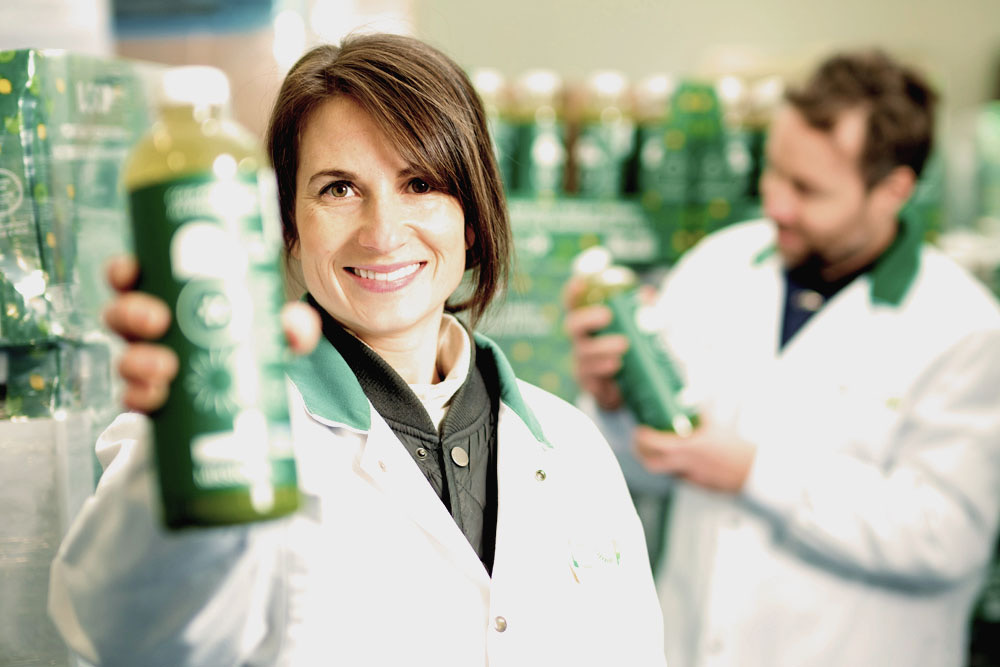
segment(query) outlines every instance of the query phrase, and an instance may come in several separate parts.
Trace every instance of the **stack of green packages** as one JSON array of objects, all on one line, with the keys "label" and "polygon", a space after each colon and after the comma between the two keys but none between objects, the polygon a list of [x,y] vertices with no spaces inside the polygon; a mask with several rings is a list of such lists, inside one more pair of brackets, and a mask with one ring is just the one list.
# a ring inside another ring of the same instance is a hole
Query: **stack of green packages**
[{"label": "stack of green packages", "polygon": [[0,432],[0,503],[6,510],[0,529],[0,662],[4,665],[76,665],[46,612],[48,578],[51,561],[72,517],[94,489],[93,441],[114,408],[108,338],[99,332],[99,311],[106,297],[102,267],[107,256],[126,248],[126,215],[119,175],[129,146],[149,124],[144,81],[154,67],[55,51],[0,51]]},{"label": "stack of green packages", "polygon": [[554,71],[538,69],[527,72],[519,78],[514,87],[512,108],[512,122],[516,128],[516,141],[514,149],[512,179],[508,184],[509,192],[533,198],[552,198],[560,195],[564,192],[567,158],[562,79]]},{"label": "stack of green packages", "polygon": [[109,399],[108,374],[97,373],[86,380],[67,376],[81,368],[95,368],[108,354],[99,338],[99,312],[108,295],[103,279],[103,264],[108,256],[126,249],[125,205],[119,177],[126,151],[148,124],[151,114],[145,91],[157,67],[49,50],[0,51],[0,360],[1,383],[4,391],[0,417],[45,416],[62,407],[74,407],[90,393]]},{"label": "stack of green packages", "polygon": [[975,130],[976,146],[976,225],[979,231],[987,237],[989,249],[986,253],[983,278],[999,298],[1000,296],[1000,101],[993,101],[985,105],[979,113]]},{"label": "stack of green packages", "polygon": [[512,106],[510,89],[503,74],[493,68],[478,68],[471,73],[470,78],[483,103],[495,155],[505,189],[510,192],[515,179],[516,154],[518,149],[518,127],[512,115]]},{"label": "stack of green packages", "polygon": [[649,189],[640,193],[641,200],[658,230],[663,263],[672,263],[706,234],[737,220],[744,219],[750,209],[748,195],[751,163],[744,145],[735,139],[724,122],[723,110],[713,84],[688,80],[681,83],[672,96],[662,136],[663,153],[658,174]]},{"label": "stack of green packages", "polygon": [[669,103],[677,84],[673,77],[662,73],[650,75],[638,82],[633,88],[633,98],[635,126],[634,154],[630,166],[627,190],[630,194],[637,194],[650,200],[643,203],[646,208],[653,209],[658,208],[661,198],[658,182],[663,171],[665,155],[664,135],[669,111]]},{"label": "stack of green packages", "polygon": [[[975,177],[975,225],[995,246],[1000,229],[1000,102],[995,101],[987,104],[981,109],[976,120],[975,133],[976,166]],[[1000,542],[995,549],[989,578],[974,611],[970,631],[970,667],[985,667],[1000,664]],[[993,257],[993,266],[981,265],[977,275],[985,281],[1000,298],[1000,261],[1000,257]]]},{"label": "stack of green packages", "polygon": [[619,72],[609,70],[596,72],[588,79],[584,88],[584,99],[572,152],[577,194],[582,197],[605,199],[616,199],[626,194],[626,177],[629,160],[633,152],[635,126],[628,97],[628,80]]},{"label": "stack of green packages", "polygon": [[632,202],[619,200],[543,199],[512,197],[509,203],[517,259],[510,288],[481,326],[483,332],[494,338],[508,356],[519,376],[569,400],[575,399],[578,390],[571,373],[570,344],[563,330],[564,309],[562,291],[571,274],[573,260],[580,251],[598,244],[613,248],[616,255],[634,264],[648,264],[656,257],[657,242],[641,209]]},{"label": "stack of green packages", "polygon": [[975,183],[976,187],[975,204],[975,216],[979,226],[1000,226],[1000,100],[985,104],[979,112],[975,122],[974,136],[975,148]]}]

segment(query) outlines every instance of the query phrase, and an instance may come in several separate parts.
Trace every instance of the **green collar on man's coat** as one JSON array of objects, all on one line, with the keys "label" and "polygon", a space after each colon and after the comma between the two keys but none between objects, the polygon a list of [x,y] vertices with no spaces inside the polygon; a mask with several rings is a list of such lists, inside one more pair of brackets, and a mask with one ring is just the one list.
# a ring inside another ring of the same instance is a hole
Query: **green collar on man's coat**
[{"label": "green collar on man's coat", "polygon": [[[325,337],[321,336],[320,340],[313,352],[295,359],[289,367],[288,374],[300,392],[310,413],[328,422],[340,424],[359,431],[368,431],[371,427],[370,404],[354,374],[339,352]],[[497,344],[488,338],[477,333],[473,337],[478,354],[490,354],[495,360],[501,391],[500,400],[516,413],[528,427],[536,439],[551,446],[544,434],[540,424],[522,397],[512,368]]]},{"label": "green collar on man's coat", "polygon": [[[906,216],[902,216],[897,235],[889,247],[876,262],[869,274],[871,285],[871,297],[873,303],[895,306],[899,306],[906,295],[916,276],[919,269],[923,235],[919,222]],[[754,264],[760,264],[777,252],[777,246],[773,244],[760,251],[754,258]]]}]

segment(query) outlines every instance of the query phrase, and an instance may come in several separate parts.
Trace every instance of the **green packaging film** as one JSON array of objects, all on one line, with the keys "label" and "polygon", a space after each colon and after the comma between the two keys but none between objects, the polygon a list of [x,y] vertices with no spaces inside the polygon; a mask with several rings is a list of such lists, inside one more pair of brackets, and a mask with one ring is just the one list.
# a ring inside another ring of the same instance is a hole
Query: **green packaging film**
[{"label": "green packaging film", "polygon": [[120,178],[126,152],[152,121],[152,109],[147,92],[160,66],[49,50],[0,51],[0,345],[13,346],[64,337],[78,339],[100,327],[99,312],[109,295],[103,279],[103,263],[109,256],[127,249],[126,212]]}]

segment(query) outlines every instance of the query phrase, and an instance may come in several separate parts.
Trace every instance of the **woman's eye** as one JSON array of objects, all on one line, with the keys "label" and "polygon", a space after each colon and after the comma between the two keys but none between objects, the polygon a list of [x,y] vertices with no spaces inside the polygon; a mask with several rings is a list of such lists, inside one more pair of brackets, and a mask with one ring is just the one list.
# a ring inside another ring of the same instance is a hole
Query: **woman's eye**
[{"label": "woman's eye", "polygon": [[344,198],[353,194],[353,189],[351,185],[345,182],[334,182],[325,187],[321,194],[328,194],[335,198]]},{"label": "woman's eye", "polygon": [[426,193],[433,189],[428,183],[422,179],[418,178],[414,178],[409,182],[409,186],[412,192],[419,194]]}]

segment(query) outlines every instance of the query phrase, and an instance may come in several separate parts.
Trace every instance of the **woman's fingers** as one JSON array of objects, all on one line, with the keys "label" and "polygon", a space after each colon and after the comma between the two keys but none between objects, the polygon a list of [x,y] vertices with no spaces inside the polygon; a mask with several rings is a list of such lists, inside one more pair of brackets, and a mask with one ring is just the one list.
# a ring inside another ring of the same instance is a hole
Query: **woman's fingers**
[{"label": "woman's fingers", "polygon": [[106,270],[106,277],[110,286],[117,291],[122,292],[130,290],[134,288],[139,276],[139,267],[135,258],[130,255],[121,255],[113,258],[107,263]]},{"label": "woman's fingers", "polygon": [[283,329],[290,349],[296,354],[308,354],[314,349],[319,339],[321,331],[321,324],[319,315],[311,306],[303,302],[289,302],[282,308],[281,315]]},{"label": "woman's fingers", "polygon": [[176,354],[165,346],[141,342],[129,344],[119,360],[118,370],[126,385],[122,400],[129,409],[147,412],[154,410],[162,405],[167,397],[170,383],[177,374],[179,365]]},{"label": "woman's fingers", "polygon": [[127,340],[149,340],[161,338],[170,326],[171,312],[164,302],[157,298],[141,292],[124,292],[117,297],[104,309],[104,320],[110,329]]}]

